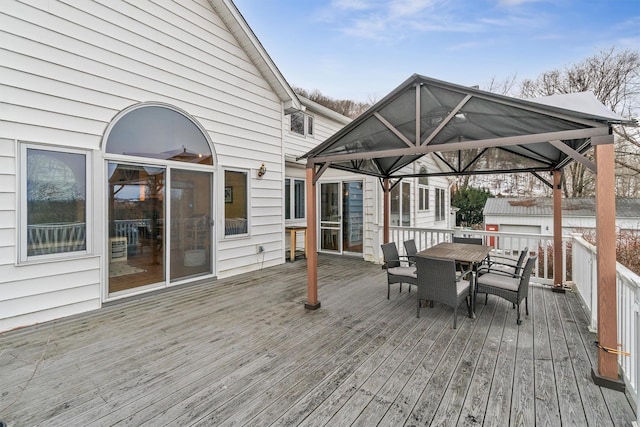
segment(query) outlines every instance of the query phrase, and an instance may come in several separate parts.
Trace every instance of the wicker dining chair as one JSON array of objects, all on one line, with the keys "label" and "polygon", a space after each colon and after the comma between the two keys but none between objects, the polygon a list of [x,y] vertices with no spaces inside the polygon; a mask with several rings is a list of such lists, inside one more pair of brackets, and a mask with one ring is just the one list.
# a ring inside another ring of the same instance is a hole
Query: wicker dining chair
[{"label": "wicker dining chair", "polygon": [[384,263],[383,268],[385,268],[387,273],[387,280],[388,288],[387,299],[390,298],[390,284],[400,283],[400,287],[399,292],[402,292],[402,284],[406,282],[409,286],[409,293],[411,290],[411,285],[417,285],[416,267],[412,265],[409,265],[408,258],[399,256],[396,245],[394,242],[381,245],[383,253]]},{"label": "wicker dining chair", "polygon": [[417,317],[419,317],[421,305],[423,301],[430,301],[430,305],[433,306],[433,302],[441,303],[453,308],[454,312],[453,328],[457,329],[457,308],[462,302],[466,300],[469,313],[471,309],[470,298],[470,282],[464,279],[472,270],[464,272],[461,276],[456,274],[455,260],[417,256],[416,262],[418,282],[417,311]]},{"label": "wicker dining chair", "polygon": [[406,255],[408,259],[411,263],[415,262],[415,258],[418,251],[417,250],[416,244],[414,239],[412,239],[404,241],[404,244]]},{"label": "wicker dining chair", "polygon": [[516,305],[517,309],[517,323],[519,326],[522,322],[520,312],[520,304],[524,299],[525,303],[526,316],[529,314],[528,307],[528,293],[530,277],[537,260],[537,256],[533,256],[528,259],[522,271],[522,275],[513,275],[506,273],[493,272],[481,275],[477,279],[476,293],[487,293],[487,299],[484,300],[486,305],[489,293],[500,297]]}]

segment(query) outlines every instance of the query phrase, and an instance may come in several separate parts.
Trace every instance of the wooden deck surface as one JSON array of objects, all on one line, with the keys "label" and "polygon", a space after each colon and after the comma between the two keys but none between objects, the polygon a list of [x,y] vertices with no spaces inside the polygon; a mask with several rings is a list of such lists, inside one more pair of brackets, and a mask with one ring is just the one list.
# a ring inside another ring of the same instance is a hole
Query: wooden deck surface
[{"label": "wooden deck surface", "polygon": [[329,425],[333,426],[464,425],[630,426],[635,416],[624,394],[595,386],[590,377],[597,353],[576,293],[554,294],[547,287],[533,285],[530,296],[530,314],[519,328],[511,305],[493,296],[485,307],[483,296],[479,297],[476,320],[459,313],[457,330],[452,329],[452,310],[437,304],[432,308],[423,308],[419,320],[415,314],[415,293],[400,292],[394,284],[390,300],[386,300],[386,276],[379,266],[355,258],[320,255],[319,260],[319,296],[322,306],[318,311],[306,311],[306,262],[302,260],[240,276],[184,287],[115,304],[93,312],[0,335],[0,419],[9,426],[214,425]]}]

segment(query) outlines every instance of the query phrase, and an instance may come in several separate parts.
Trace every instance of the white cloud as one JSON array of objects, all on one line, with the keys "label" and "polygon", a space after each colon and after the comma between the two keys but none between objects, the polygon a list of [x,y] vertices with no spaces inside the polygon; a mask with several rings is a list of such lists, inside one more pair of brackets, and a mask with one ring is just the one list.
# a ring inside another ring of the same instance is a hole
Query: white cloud
[{"label": "white cloud", "polygon": [[368,0],[332,0],[331,7],[341,10],[367,10],[375,7],[372,1]]},{"label": "white cloud", "polygon": [[527,3],[531,3],[547,1],[549,0],[498,0],[497,2],[500,6],[509,7],[518,6]]},{"label": "white cloud", "polygon": [[398,17],[413,16],[423,11],[428,8],[430,8],[444,2],[441,0],[394,0],[389,3],[388,9],[391,16]]}]

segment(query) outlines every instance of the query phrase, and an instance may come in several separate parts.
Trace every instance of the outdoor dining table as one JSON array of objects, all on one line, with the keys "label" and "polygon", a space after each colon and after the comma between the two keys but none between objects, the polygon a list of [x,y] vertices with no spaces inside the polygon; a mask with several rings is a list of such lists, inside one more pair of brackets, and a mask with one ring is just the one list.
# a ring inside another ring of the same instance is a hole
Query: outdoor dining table
[{"label": "outdoor dining table", "polygon": [[417,255],[428,257],[450,259],[460,262],[471,264],[473,269],[472,274],[471,285],[469,289],[470,295],[471,313],[471,317],[475,318],[475,291],[477,275],[477,267],[487,256],[493,247],[490,246],[464,243],[455,243],[443,242],[418,252]]}]

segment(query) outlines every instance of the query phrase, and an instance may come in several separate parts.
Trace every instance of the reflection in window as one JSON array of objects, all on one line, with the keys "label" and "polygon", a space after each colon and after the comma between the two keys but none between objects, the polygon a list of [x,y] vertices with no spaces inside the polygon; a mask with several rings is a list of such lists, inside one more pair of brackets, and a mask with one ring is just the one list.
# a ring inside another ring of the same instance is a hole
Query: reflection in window
[{"label": "reflection in window", "polygon": [[290,132],[298,134],[304,136],[313,136],[314,132],[314,117],[301,112],[295,112],[290,115]]},{"label": "reflection in window", "polygon": [[224,201],[225,203],[225,236],[229,236],[241,234],[246,234],[248,231],[248,186],[247,181],[248,176],[247,172],[229,171],[225,171]]},{"label": "reflection in window", "polygon": [[27,148],[26,152],[27,172],[26,180],[27,224],[27,256],[32,256],[87,250],[86,231],[86,155],[77,153],[53,151]]},{"label": "reflection in window", "polygon": [[[418,178],[419,211],[429,210],[429,188],[428,177],[422,176]],[[426,166],[422,165],[419,172],[421,174],[426,174],[427,170]]]},{"label": "reflection in window", "polygon": [[110,153],[167,160],[200,164],[213,165],[213,160],[211,149],[207,139],[199,127],[190,119],[178,111],[162,106],[142,106],[126,113],[117,121],[109,133],[106,145],[106,151]]},{"label": "reflection in window", "polygon": [[410,225],[410,183],[401,182],[391,190],[390,199],[390,214],[391,225],[409,227]]},{"label": "reflection in window", "polygon": [[285,219],[305,219],[305,181],[301,179],[285,178]]},{"label": "reflection in window", "polygon": [[298,112],[296,112],[291,114],[290,118],[291,122],[291,127],[290,125],[291,132],[298,133],[296,134],[304,135],[304,113]]},{"label": "reflection in window", "polygon": [[435,221],[445,221],[445,189],[436,188],[435,197]]}]

